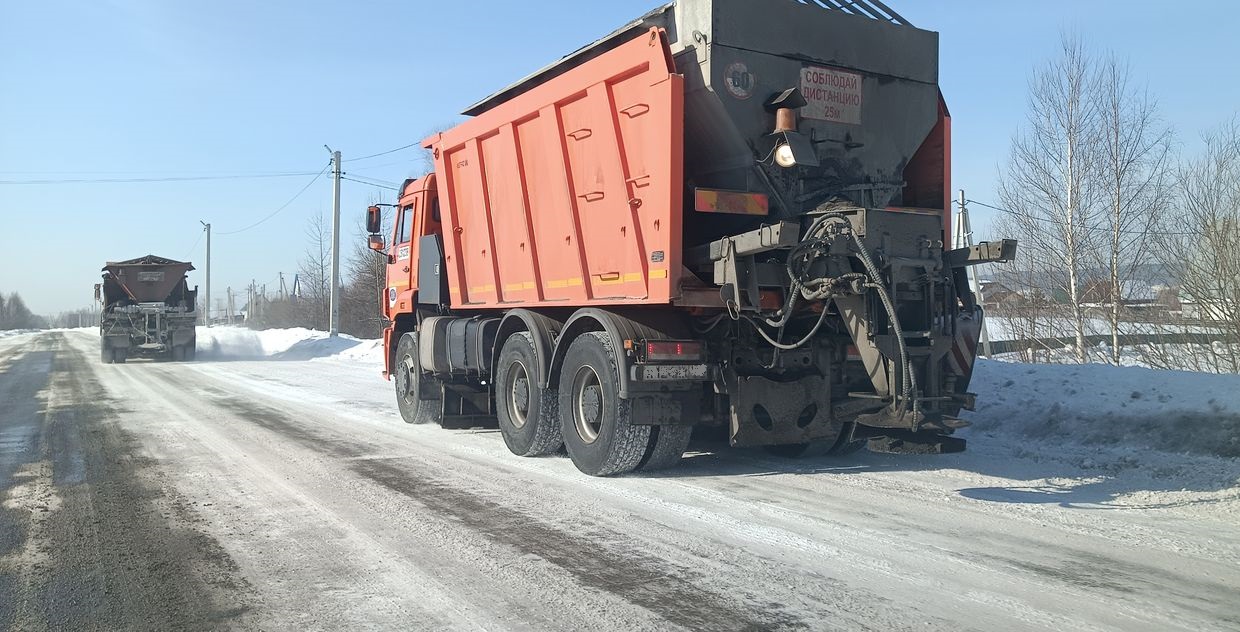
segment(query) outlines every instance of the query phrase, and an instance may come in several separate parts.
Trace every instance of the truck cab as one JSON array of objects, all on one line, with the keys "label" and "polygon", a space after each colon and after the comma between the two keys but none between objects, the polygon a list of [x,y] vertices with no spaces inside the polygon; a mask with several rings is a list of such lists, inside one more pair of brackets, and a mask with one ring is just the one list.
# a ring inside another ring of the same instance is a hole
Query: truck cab
[{"label": "truck cab", "polygon": [[[379,299],[382,312],[386,319],[395,323],[408,320],[411,328],[419,301],[419,278],[427,282],[441,276],[437,269],[419,270],[421,248],[439,247],[442,227],[434,173],[421,178],[408,180],[404,183],[386,234],[382,226],[382,213],[378,206],[369,207],[367,217],[368,231],[372,234],[371,249],[387,254],[386,285]],[[438,304],[440,298],[436,293],[430,305]],[[391,343],[386,338],[392,334],[390,327],[385,333],[385,343]],[[385,374],[390,370],[390,358]],[[376,240],[375,235],[387,237]]]}]

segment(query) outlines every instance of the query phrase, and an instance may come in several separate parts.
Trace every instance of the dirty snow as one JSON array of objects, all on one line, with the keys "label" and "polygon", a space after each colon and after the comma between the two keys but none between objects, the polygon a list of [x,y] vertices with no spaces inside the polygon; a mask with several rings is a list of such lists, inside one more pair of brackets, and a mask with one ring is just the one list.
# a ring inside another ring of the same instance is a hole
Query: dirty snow
[{"label": "dirty snow", "polygon": [[[49,443],[56,463],[75,459],[71,449],[94,445],[95,429],[121,433],[128,441],[109,452],[118,464],[148,472],[141,489],[179,500],[151,515],[184,516],[229,564],[210,578],[213,586],[241,586],[232,627],[260,629],[544,629],[571,630],[755,629],[1234,630],[1240,581],[1240,459],[1215,455],[1208,442],[1181,445],[1158,431],[1161,417],[1235,413],[1236,382],[1215,376],[1114,368],[980,363],[967,453],[950,455],[861,454],[788,460],[699,437],[678,469],[606,479],[584,477],[563,457],[517,459],[494,430],[450,430],[400,423],[390,384],[379,377],[379,342],[335,339],[307,330],[249,332],[215,328],[200,338],[252,360],[102,365],[92,362],[98,341],[85,333],[29,338],[6,356],[14,388],[35,388],[38,371],[51,371],[52,400],[126,402],[102,416],[76,415],[85,439]],[[111,522],[101,532],[130,532],[130,523]],[[35,429],[46,416],[30,407]],[[55,539],[35,543],[58,552]]]}]

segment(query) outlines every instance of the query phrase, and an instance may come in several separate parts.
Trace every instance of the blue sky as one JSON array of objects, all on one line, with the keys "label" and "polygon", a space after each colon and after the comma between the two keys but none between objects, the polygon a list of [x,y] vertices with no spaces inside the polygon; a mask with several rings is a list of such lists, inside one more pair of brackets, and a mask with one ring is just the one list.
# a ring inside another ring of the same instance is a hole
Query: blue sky
[{"label": "blue sky", "polygon": [[[317,173],[329,160],[324,143],[342,151],[346,160],[406,145],[456,121],[463,107],[659,4],[643,0],[426,3],[389,1],[166,2],[161,0],[31,1],[0,4],[0,181]],[[993,201],[996,175],[1025,110],[1025,84],[1034,67],[1054,54],[1061,30],[1078,32],[1095,51],[1113,50],[1131,61],[1136,79],[1149,85],[1187,153],[1199,147],[1197,136],[1240,112],[1240,44],[1230,31],[1240,22],[1240,3],[1217,0],[1182,6],[1160,2],[1050,0],[1031,2],[887,0],[915,25],[941,33],[941,82],[953,115],[954,185],[978,200]],[[0,292],[19,291],[35,312],[48,313],[91,305],[91,288],[104,261],[153,253],[203,263],[200,219],[215,226],[213,292],[273,281],[281,270],[290,278],[304,250],[307,219],[330,210],[330,181],[322,177],[277,216],[252,230],[228,236],[276,210],[312,179],[306,175],[187,182],[0,184]],[[420,168],[421,155],[412,149],[344,165],[351,174],[397,183]],[[346,240],[358,239],[354,227],[368,201],[383,190],[347,181],[342,191]],[[974,224],[984,234],[989,216],[976,208]]]}]

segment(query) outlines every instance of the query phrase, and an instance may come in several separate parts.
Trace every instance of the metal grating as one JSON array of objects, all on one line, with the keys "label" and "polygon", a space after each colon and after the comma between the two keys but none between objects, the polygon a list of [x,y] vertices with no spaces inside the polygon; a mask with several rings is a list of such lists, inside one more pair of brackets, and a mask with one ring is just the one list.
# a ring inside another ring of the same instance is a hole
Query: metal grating
[{"label": "metal grating", "polygon": [[845,13],[906,26],[914,26],[899,14],[887,6],[880,0],[792,0],[799,4],[820,7],[825,9],[839,11]]}]

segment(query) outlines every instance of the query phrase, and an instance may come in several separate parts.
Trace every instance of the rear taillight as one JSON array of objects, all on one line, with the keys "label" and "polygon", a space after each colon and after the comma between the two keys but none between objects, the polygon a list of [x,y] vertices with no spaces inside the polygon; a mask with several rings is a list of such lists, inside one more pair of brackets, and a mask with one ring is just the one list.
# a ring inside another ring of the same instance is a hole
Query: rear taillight
[{"label": "rear taillight", "polygon": [[705,351],[703,343],[695,341],[646,341],[634,346],[639,350],[638,360],[642,362],[701,362],[705,356]]}]

